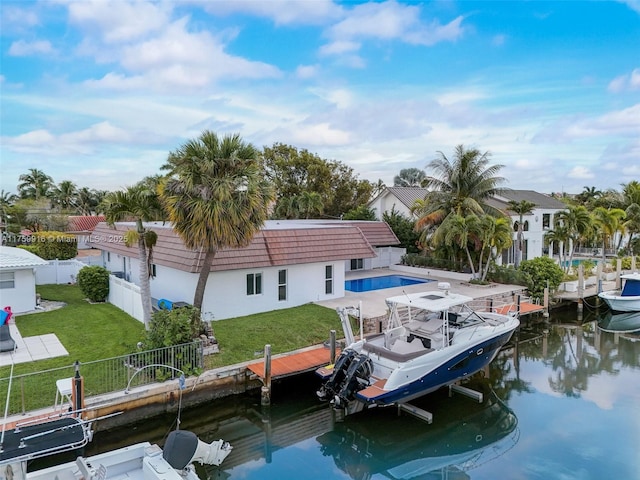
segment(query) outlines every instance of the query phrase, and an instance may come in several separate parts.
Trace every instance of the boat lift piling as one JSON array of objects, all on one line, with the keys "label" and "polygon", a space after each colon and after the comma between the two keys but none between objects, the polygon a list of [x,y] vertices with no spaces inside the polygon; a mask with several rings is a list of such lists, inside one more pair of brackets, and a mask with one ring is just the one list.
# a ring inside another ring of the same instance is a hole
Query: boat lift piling
[{"label": "boat lift piling", "polygon": [[331,365],[335,364],[336,356],[336,330],[331,329],[333,330],[330,330],[330,353],[329,364]]}]

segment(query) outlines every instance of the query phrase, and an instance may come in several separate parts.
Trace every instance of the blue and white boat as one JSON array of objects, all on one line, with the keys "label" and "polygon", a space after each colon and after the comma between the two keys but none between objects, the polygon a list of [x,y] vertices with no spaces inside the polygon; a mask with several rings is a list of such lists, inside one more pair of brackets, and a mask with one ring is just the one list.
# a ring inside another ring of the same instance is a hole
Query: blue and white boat
[{"label": "blue and white boat", "polygon": [[341,318],[347,344],[333,366],[319,369],[317,373],[326,380],[317,393],[321,400],[329,401],[348,415],[372,406],[399,405],[466,378],[481,370],[493,360],[519,325],[517,311],[508,305],[496,305],[487,300],[475,301],[470,297],[450,292],[448,283],[441,283],[438,290],[397,296],[385,299],[390,312],[387,325],[383,333],[355,340],[346,310],[337,309]]},{"label": "blue and white boat", "polygon": [[640,312],[640,273],[635,272],[619,276],[623,282],[623,288],[620,290],[614,290],[602,292],[597,295],[606,302],[610,309],[615,312]]}]

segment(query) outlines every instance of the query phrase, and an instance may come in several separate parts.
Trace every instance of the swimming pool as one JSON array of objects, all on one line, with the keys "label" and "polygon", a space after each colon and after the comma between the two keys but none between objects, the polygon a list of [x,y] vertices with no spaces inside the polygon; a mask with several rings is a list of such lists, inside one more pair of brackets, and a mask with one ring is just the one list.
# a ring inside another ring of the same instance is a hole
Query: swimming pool
[{"label": "swimming pool", "polygon": [[398,275],[390,275],[386,276],[371,277],[345,281],[345,290],[356,292],[363,292],[382,289],[432,282],[434,280]]}]

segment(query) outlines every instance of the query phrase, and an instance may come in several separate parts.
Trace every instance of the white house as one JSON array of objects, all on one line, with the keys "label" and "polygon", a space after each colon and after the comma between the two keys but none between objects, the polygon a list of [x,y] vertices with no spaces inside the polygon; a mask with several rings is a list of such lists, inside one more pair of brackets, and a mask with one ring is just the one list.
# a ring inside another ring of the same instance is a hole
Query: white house
[{"label": "white house", "polygon": [[[206,288],[202,311],[215,319],[222,319],[297,306],[310,302],[344,297],[345,271],[353,266],[358,269],[371,265],[378,256],[374,247],[386,247],[400,243],[385,222],[357,222],[281,220],[268,222],[245,249],[222,249],[215,255]],[[152,298],[192,303],[204,253],[188,249],[169,224],[157,222],[144,225],[158,233],[158,241],[153,251],[151,289]],[[111,228],[103,222],[95,228],[92,237],[94,247],[102,250],[104,266],[117,276],[139,285],[139,266],[137,246],[127,247],[123,238],[125,231],[135,228],[133,223],[121,222]]]},{"label": "white house", "polygon": [[[508,210],[509,201],[519,202],[523,200],[527,200],[536,206],[530,215],[523,216],[523,234],[524,244],[522,260],[531,259],[545,255],[552,256],[553,252],[553,245],[547,249],[544,245],[544,235],[546,231],[553,228],[555,214],[567,208],[561,201],[550,196],[530,190],[519,190],[505,189],[499,196],[495,196],[486,203],[506,213],[511,217],[515,240],[520,216]],[[422,200],[428,192],[426,188],[414,187],[388,187],[367,205],[376,213],[377,218],[381,219],[383,214],[394,209],[408,218],[416,218],[411,213],[411,208],[417,200]],[[502,255],[502,264],[514,263],[517,245],[515,244]]]},{"label": "white house", "polygon": [[13,313],[19,313],[34,310],[36,306],[36,267],[49,264],[48,262],[33,254],[23,249],[5,246],[0,246],[0,308],[3,309],[7,306],[10,306]]}]

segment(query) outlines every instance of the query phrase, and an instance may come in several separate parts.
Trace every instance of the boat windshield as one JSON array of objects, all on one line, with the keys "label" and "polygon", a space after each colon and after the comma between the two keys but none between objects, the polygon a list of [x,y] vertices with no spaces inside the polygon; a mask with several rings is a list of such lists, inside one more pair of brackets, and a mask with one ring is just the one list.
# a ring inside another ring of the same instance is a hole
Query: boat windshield
[{"label": "boat windshield", "polygon": [[640,281],[632,280],[626,280],[621,296],[640,296]]}]

